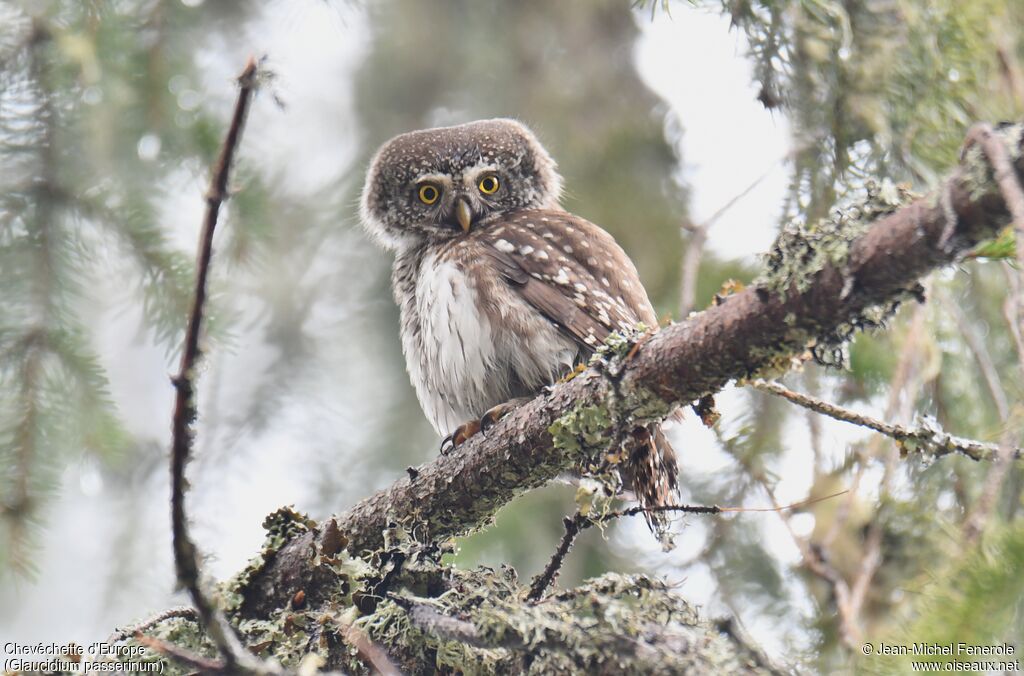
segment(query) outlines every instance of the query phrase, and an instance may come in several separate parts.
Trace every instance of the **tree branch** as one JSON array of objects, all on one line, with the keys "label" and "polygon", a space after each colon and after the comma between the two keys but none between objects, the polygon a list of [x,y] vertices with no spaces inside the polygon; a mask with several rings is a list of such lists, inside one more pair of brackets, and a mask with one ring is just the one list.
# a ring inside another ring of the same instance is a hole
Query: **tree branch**
[{"label": "tree branch", "polygon": [[174,560],[178,583],[188,591],[203,626],[223,657],[223,664],[201,658],[189,659],[155,639],[140,637],[139,641],[157,648],[171,656],[205,670],[216,669],[257,673],[269,673],[277,671],[261,663],[245,649],[219,607],[204,591],[198,550],[189,532],[185,506],[187,487],[185,469],[191,455],[197,411],[194,396],[195,367],[201,355],[200,340],[213,238],[221,204],[226,199],[230,168],[242,134],[251,99],[258,85],[258,70],[256,60],[251,57],[238,79],[239,91],[231,123],[212,174],[206,198],[207,206],[200,236],[193,301],[187,324],[184,347],[178,374],[171,379],[176,392],[172,424],[171,468],[172,482],[171,504]]},{"label": "tree branch", "polygon": [[223,661],[211,659],[161,639],[146,635],[138,632],[134,637],[140,644],[164,655],[196,671],[196,673],[203,674],[219,673],[229,671]]},{"label": "tree branch", "polygon": [[[608,576],[589,582],[587,589],[562,592],[526,609],[524,618],[499,608],[481,608],[478,612],[457,617],[446,613],[429,601],[389,593],[389,599],[406,612],[410,625],[434,639],[486,650],[503,649],[510,655],[499,668],[500,673],[578,673],[611,674],[634,673],[668,674],[709,672],[778,675],[791,672],[770,662],[755,646],[739,638],[734,625],[727,623],[712,625],[699,620],[698,615],[664,587],[642,580]],[[617,606],[627,588],[626,604],[643,603],[658,607],[655,621],[648,620],[641,609]],[[579,634],[568,635],[555,629],[564,618],[572,618],[571,623]]]},{"label": "tree branch", "polygon": [[530,603],[537,602],[556,578],[561,567],[577,536],[583,531],[596,524],[605,523],[618,518],[645,513],[660,512],[685,513],[714,515],[726,511],[716,506],[696,506],[664,505],[646,508],[638,506],[627,509],[594,516],[585,515],[578,511],[571,517],[564,517],[563,522],[565,531],[559,544],[542,573],[538,574],[531,583],[527,599]]},{"label": "tree branch", "polygon": [[198,614],[194,607],[178,607],[165,610],[152,616],[136,625],[117,629],[107,638],[106,643],[112,645],[126,640],[131,638],[137,634],[144,632],[153,626],[173,618],[181,618],[191,620],[198,620]]},{"label": "tree branch", "polygon": [[[887,423],[813,397],[793,391],[777,383],[758,379],[749,383],[751,387],[783,398],[797,405],[834,419],[871,429],[897,441],[906,449],[919,454],[939,457],[954,452],[962,454],[976,461],[993,461],[999,457],[1001,446],[958,437],[948,434],[933,424],[920,423],[912,428]],[[1024,452],[1018,448],[1013,450],[1013,459],[1022,459]]]},{"label": "tree branch", "polygon": [[[502,419],[486,436],[478,435],[454,452],[416,468],[415,478],[406,476],[281,548],[247,583],[242,615],[255,616],[279,606],[299,588],[312,589],[317,566],[312,552],[331,528],[346,535],[350,552],[358,554],[380,548],[389,524],[402,524],[420,537],[434,541],[478,527],[517,494],[541,485],[601,450],[616,433],[612,423],[638,424],[661,419],[675,408],[720,390],[730,379],[750,378],[787,367],[791,357],[814,343],[848,335],[853,328],[877,325],[878,310],[919,294],[917,280],[932,270],[956,260],[978,242],[993,235],[1008,222],[1007,206],[981,153],[969,149],[960,167],[930,196],[921,198],[861,228],[826,234],[786,229],[776,250],[790,266],[777,266],[764,282],[727,297],[721,304],[658,332],[634,352],[616,384],[615,416],[608,413],[613,384],[595,368],[559,385]],[[1021,151],[1021,125],[1001,129],[1017,172],[1024,170]],[[785,259],[785,247],[796,242],[828,252],[811,266],[807,261]],[[622,361],[612,353],[601,358]]]}]

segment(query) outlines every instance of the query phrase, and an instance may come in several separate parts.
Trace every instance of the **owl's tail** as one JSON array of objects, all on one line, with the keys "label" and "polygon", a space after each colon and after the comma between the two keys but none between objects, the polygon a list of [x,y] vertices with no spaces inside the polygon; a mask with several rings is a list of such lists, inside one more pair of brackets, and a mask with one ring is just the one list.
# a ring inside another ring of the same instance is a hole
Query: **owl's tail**
[{"label": "owl's tail", "polygon": [[[636,429],[633,434],[634,439],[628,460],[626,478],[627,488],[633,491],[642,507],[649,508],[678,505],[677,479],[678,469],[676,454],[661,428],[661,424],[653,424]],[[672,539],[668,530],[671,512],[645,511],[644,516],[649,526],[666,549],[672,547]]]}]

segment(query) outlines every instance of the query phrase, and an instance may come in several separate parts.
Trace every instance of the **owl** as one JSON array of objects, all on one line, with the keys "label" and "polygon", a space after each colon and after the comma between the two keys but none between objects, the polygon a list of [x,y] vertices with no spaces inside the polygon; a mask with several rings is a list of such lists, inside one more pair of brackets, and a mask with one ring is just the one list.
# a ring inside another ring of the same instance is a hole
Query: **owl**
[{"label": "owl", "polygon": [[[400,310],[401,338],[407,369],[425,415],[444,439],[442,450],[454,447],[587,360],[612,331],[632,332],[638,324],[657,327],[656,315],[631,261],[608,232],[559,206],[562,182],[553,159],[528,128],[512,119],[493,119],[402,134],[384,144],[371,162],[361,199],[361,221],[373,239],[395,254],[392,278],[394,296]],[[659,427],[654,425],[633,433],[623,468],[624,483],[646,507],[673,504],[676,487],[676,458]],[[647,513],[652,526],[664,525],[663,513]]]}]

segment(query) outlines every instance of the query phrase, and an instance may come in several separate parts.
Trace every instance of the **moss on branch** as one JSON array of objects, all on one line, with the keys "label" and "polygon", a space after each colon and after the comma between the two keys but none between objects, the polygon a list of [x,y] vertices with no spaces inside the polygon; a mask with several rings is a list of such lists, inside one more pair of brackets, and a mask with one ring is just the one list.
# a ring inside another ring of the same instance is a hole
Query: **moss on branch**
[{"label": "moss on branch", "polygon": [[[384,546],[362,558],[351,558],[342,550],[332,557],[320,551],[321,565],[332,574],[317,604],[310,604],[305,593],[263,618],[241,618],[235,611],[232,615],[245,646],[258,655],[292,669],[313,658],[322,668],[360,674],[373,670],[345,638],[350,627],[357,628],[384,650],[404,673],[520,674],[575,673],[613,674],[702,673],[775,673],[754,650],[700,616],[699,612],[664,584],[644,576],[608,574],[534,604],[526,602],[528,591],[511,568],[462,570],[441,563],[442,550],[432,543],[418,542],[409,531],[395,527],[388,531]],[[148,634],[204,656],[216,657],[216,649],[190,619],[171,618],[147,630]],[[272,514],[265,523],[269,534],[256,566],[267,560],[292,537],[315,524],[288,508]],[[227,585],[228,596],[236,594],[246,578],[244,573]],[[166,674],[187,673],[186,669],[166,660]],[[415,613],[417,606],[431,612]]]}]

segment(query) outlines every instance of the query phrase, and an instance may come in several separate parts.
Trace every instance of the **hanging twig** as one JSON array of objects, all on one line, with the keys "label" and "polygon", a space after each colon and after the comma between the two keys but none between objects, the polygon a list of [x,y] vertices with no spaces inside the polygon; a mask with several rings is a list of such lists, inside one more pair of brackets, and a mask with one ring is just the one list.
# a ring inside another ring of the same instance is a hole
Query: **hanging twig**
[{"label": "hanging twig", "polygon": [[528,602],[537,602],[546,590],[555,580],[570,549],[579,533],[595,525],[606,523],[619,518],[641,514],[662,513],[684,513],[710,515],[741,512],[773,512],[785,510],[792,510],[844,494],[846,490],[834,494],[787,505],[764,508],[729,507],[694,505],[665,505],[649,507],[636,506],[626,509],[590,516],[577,512],[571,517],[564,517],[563,522],[565,531],[559,544],[544,570],[533,579],[527,597]]},{"label": "hanging twig", "polygon": [[[189,315],[179,373],[171,379],[176,392],[172,424],[172,446],[171,450],[173,547],[177,580],[188,592],[204,628],[222,656],[223,662],[218,668],[228,671],[258,673],[276,673],[280,670],[263,663],[248,652],[218,606],[204,591],[198,552],[189,532],[185,506],[186,483],[185,469],[191,455],[197,411],[194,398],[195,367],[200,357],[200,339],[212,251],[212,243],[221,204],[228,196],[228,184],[231,165],[241,138],[251,99],[258,86],[259,75],[256,59],[250,58],[238,81],[239,91],[231,123],[212,174],[206,198],[207,206],[200,236],[192,309]],[[167,654],[180,660],[181,655],[165,650]]]}]

